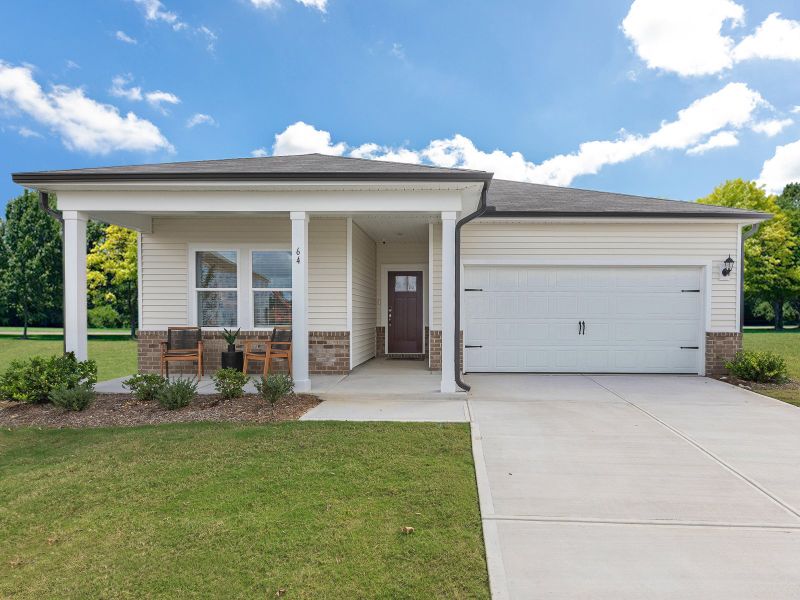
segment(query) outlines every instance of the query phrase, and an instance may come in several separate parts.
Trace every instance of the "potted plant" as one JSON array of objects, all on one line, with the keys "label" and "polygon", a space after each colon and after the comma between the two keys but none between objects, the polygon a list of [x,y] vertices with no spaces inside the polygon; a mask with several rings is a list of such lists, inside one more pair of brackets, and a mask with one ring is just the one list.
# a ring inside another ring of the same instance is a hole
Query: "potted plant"
[{"label": "potted plant", "polygon": [[223,351],[221,354],[221,368],[230,368],[242,371],[243,369],[243,351],[236,351],[236,341],[240,333],[240,328],[235,331],[227,329],[223,329],[223,337],[227,344],[227,351]]}]

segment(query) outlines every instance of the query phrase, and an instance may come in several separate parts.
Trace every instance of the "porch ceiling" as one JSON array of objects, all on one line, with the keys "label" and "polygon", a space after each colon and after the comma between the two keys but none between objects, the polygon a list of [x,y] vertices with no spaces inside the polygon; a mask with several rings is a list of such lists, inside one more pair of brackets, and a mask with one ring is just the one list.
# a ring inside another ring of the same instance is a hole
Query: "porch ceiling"
[{"label": "porch ceiling", "polygon": [[388,214],[384,215],[364,215],[354,216],[353,222],[363,229],[375,242],[428,242],[428,225],[432,222],[438,222],[438,218],[428,215],[417,215],[411,216],[403,215]]}]

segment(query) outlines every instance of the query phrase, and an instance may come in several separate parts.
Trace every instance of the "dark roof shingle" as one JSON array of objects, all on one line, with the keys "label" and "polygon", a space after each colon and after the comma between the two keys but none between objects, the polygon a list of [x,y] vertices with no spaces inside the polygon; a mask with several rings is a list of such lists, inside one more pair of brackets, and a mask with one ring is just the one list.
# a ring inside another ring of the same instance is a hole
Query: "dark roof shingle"
[{"label": "dark roof shingle", "polygon": [[761,218],[770,216],[763,213],[725,207],[700,204],[693,202],[646,197],[614,193],[493,179],[488,190],[487,203],[499,215],[524,215],[548,217],[640,216],[645,217],[702,217]]}]

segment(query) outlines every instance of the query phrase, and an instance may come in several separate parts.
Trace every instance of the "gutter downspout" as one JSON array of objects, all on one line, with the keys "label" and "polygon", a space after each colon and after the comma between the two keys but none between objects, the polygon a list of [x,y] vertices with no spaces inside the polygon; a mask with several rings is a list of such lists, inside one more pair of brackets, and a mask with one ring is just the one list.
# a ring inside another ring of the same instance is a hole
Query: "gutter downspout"
[{"label": "gutter downspout", "polygon": [[758,231],[761,225],[761,222],[757,222],[746,232],[742,230],[740,255],[741,257],[741,265],[739,270],[740,300],[740,321],[739,325],[740,333],[743,333],[745,309],[744,284],[745,256],[744,247],[745,249],[745,241],[755,235]]},{"label": "gutter downspout", "polygon": [[463,381],[460,361],[463,351],[461,343],[461,228],[467,223],[488,213],[494,211],[494,207],[487,207],[487,197],[490,180],[484,182],[478,207],[476,211],[464,217],[457,222],[455,229],[455,320],[454,344],[455,380],[456,385],[466,392],[470,391],[470,386]]},{"label": "gutter downspout", "polygon": [[[65,299],[66,290],[63,281],[63,260],[65,248],[64,246],[65,242],[64,222],[63,217],[61,212],[51,208],[49,204],[49,192],[39,191],[40,208],[49,216],[60,223],[61,229],[62,255],[62,328],[66,326]],[[66,355],[66,337],[65,332],[62,336],[62,350]]]}]

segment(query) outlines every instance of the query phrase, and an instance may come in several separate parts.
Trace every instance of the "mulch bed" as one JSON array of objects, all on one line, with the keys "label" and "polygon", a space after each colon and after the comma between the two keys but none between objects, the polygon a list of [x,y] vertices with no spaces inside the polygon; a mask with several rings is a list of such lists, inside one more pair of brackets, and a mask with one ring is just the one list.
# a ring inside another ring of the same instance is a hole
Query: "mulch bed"
[{"label": "mulch bed", "polygon": [[738,379],[737,377],[730,375],[721,377],[720,380],[726,383],[756,392],[775,390],[785,390],[800,389],[800,381],[796,380],[790,380],[784,383],[777,384],[765,383],[760,383]]},{"label": "mulch bed", "polygon": [[169,423],[180,423],[204,421],[262,423],[294,421],[322,401],[315,396],[306,394],[291,395],[276,403],[273,410],[261,396],[250,394],[236,399],[226,400],[217,395],[198,396],[191,404],[183,408],[171,411],[163,408],[156,402],[139,402],[130,394],[97,394],[93,403],[86,410],[79,412],[68,411],[49,404],[29,404],[0,401],[0,426],[23,426],[71,428],[146,425]]}]

